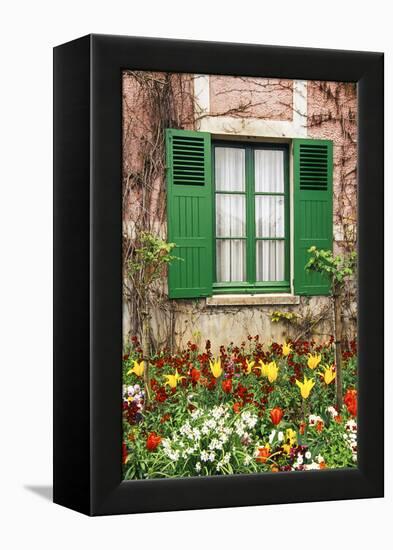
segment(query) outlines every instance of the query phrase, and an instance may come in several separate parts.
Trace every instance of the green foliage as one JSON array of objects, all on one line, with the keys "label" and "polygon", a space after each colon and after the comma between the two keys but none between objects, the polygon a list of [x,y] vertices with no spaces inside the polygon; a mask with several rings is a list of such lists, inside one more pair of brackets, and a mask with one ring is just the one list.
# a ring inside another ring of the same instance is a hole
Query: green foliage
[{"label": "green foliage", "polygon": [[352,277],[355,272],[357,261],[357,255],[355,251],[353,251],[346,255],[334,255],[331,250],[326,250],[318,249],[314,245],[307,250],[311,255],[305,267],[306,270],[313,271],[320,273],[325,273],[330,279],[333,291],[334,291],[340,288],[345,284],[346,280]]},{"label": "green foliage", "polygon": [[271,315],[271,321],[275,323],[277,323],[281,321],[285,321],[290,322],[297,318],[299,316],[298,315],[292,312],[288,312],[274,311]]},{"label": "green foliage", "polygon": [[162,276],[164,267],[173,261],[180,258],[172,254],[172,250],[176,247],[175,243],[169,243],[165,241],[158,236],[150,232],[142,231],[138,237],[138,244],[135,249],[134,253],[127,263],[128,273],[133,280],[139,279],[140,285],[149,285]]}]

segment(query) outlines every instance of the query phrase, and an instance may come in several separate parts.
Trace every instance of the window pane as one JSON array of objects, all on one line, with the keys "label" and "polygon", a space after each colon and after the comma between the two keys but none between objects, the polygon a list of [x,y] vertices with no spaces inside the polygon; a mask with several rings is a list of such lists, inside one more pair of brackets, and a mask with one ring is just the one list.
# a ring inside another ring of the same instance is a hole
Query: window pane
[{"label": "window pane", "polygon": [[255,192],[267,192],[284,193],[284,152],[275,150],[257,150],[255,152]]},{"label": "window pane", "polygon": [[285,252],[284,241],[257,241],[256,246],[256,271],[257,281],[284,281],[284,256]]},{"label": "window pane", "polygon": [[217,240],[217,251],[216,262],[217,282],[246,281],[245,247],[245,241],[239,240],[221,240]]},{"label": "window pane", "polygon": [[216,195],[216,237],[245,237],[245,195],[240,195],[220,194],[222,193]]},{"label": "window pane", "polygon": [[215,147],[215,180],[216,190],[223,191],[239,191],[241,192],[245,190],[245,150],[243,149],[226,147]]},{"label": "window pane", "polygon": [[284,201],[284,196],[270,196],[260,195],[255,197],[255,211],[256,237],[266,237],[282,238],[285,236]]}]

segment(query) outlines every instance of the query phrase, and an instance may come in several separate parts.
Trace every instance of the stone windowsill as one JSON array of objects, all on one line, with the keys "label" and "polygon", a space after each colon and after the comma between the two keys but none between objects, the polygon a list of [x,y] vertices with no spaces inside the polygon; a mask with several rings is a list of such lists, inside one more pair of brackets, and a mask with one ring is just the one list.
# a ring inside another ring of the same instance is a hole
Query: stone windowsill
[{"label": "stone windowsill", "polygon": [[229,294],[217,295],[206,298],[206,306],[240,306],[263,305],[298,305],[300,302],[300,297],[291,294],[283,293],[277,293],[273,294]]}]

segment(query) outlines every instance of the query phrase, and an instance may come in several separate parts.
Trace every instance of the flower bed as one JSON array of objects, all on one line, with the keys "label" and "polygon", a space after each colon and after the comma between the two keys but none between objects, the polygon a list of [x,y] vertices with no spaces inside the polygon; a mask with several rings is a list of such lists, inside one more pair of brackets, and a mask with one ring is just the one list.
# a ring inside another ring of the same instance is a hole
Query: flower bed
[{"label": "flower bed", "polygon": [[294,343],[263,345],[258,336],[250,337],[239,346],[221,347],[219,356],[214,358],[211,353],[209,340],[202,351],[191,341],[182,353],[174,355],[165,350],[149,361],[150,384],[148,406],[145,406],[144,369],[139,342],[134,337],[133,344],[123,357],[123,479],[136,479],[264,472],[295,471],[356,466],[357,457],[356,392],[356,343],[352,341],[343,354],[343,370],[344,406],[339,413],[335,407],[335,375],[333,338],[321,346],[307,340]]}]

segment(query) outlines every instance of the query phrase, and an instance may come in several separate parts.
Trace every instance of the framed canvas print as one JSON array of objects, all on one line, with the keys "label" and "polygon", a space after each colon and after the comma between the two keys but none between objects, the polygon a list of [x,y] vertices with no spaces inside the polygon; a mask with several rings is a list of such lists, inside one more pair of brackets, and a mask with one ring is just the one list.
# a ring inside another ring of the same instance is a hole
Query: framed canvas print
[{"label": "framed canvas print", "polygon": [[383,496],[383,54],[376,53],[90,35],[54,49],[54,501],[87,514],[96,515]]}]

